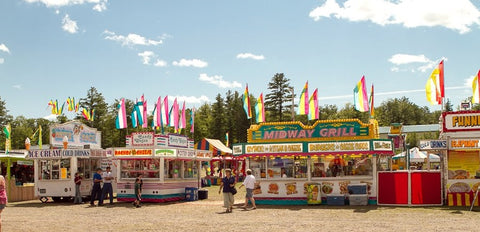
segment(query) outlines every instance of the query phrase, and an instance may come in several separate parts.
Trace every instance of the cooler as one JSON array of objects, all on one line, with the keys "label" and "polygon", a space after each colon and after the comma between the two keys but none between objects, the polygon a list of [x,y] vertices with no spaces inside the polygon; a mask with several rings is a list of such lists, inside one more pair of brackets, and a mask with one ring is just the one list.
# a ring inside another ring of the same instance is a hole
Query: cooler
[{"label": "cooler", "polygon": [[198,198],[199,200],[208,199],[208,190],[206,189],[201,189],[199,190],[198,191]]},{"label": "cooler", "polygon": [[194,201],[198,200],[198,188],[190,187],[186,187],[185,190],[185,200],[188,201]]},{"label": "cooler", "polygon": [[345,204],[345,196],[343,195],[336,195],[338,196],[333,195],[331,196],[327,196],[327,205],[340,206],[346,205]]}]

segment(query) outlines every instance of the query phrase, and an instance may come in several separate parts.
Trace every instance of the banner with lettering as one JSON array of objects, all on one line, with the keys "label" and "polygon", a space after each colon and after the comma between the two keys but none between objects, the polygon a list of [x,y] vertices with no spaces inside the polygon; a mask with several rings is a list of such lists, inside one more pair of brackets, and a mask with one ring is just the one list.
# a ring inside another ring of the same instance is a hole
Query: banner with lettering
[{"label": "banner with lettering", "polygon": [[447,132],[468,131],[480,131],[480,111],[473,111],[465,112],[460,111],[460,112],[442,112],[443,122],[443,132]]},{"label": "banner with lettering", "polygon": [[331,141],[335,140],[370,139],[374,139],[375,137],[374,129],[375,129],[373,124],[365,124],[357,119],[351,119],[347,120],[333,120],[317,121],[313,126],[306,126],[300,122],[286,122],[264,123],[257,125],[252,125],[247,131],[249,143],[282,142],[307,141]]},{"label": "banner with lettering", "polygon": [[66,136],[68,139],[68,148],[84,148],[85,145],[89,145],[91,149],[92,148],[101,148],[101,132],[97,131],[97,129],[89,127],[82,123],[73,121],[62,124],[57,124],[51,127],[50,128],[50,143],[55,147],[63,147],[63,138]]}]

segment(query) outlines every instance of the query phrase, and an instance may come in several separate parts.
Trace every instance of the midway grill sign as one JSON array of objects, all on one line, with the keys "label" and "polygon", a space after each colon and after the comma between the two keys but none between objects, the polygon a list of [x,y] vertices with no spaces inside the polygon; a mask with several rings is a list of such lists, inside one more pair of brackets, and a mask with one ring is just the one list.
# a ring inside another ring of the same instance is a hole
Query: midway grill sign
[{"label": "midway grill sign", "polygon": [[248,143],[281,142],[306,141],[344,140],[361,139],[373,139],[373,126],[370,124],[365,124],[355,118],[351,120],[337,120],[317,121],[313,126],[306,126],[299,122],[288,122],[266,123],[261,123],[258,125],[252,125],[248,131]]}]

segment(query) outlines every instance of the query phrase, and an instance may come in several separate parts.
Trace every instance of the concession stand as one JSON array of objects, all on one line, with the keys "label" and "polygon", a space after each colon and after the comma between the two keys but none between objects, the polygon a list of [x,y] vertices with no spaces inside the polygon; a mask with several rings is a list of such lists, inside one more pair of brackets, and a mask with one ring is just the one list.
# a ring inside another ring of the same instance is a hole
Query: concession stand
[{"label": "concession stand", "polygon": [[377,122],[373,119],[367,124],[357,119],[342,119],[338,120],[318,120],[312,125],[305,125],[300,122],[276,122],[253,125],[247,131],[248,143],[233,144],[233,156],[246,158],[247,167],[251,169],[257,181],[254,190],[254,194],[257,204],[317,204],[340,205],[348,204],[357,205],[376,204],[377,198],[377,172],[381,170],[390,170],[393,151],[393,145],[391,140],[379,139]]},{"label": "concession stand", "polygon": [[[442,129],[440,139],[445,140],[446,148],[447,158],[445,162],[447,169],[444,176],[446,184],[446,198],[448,206],[470,206],[480,184],[480,111],[460,111],[456,112],[442,112]],[[479,206],[478,197],[477,196],[474,206]]]},{"label": "concession stand", "polygon": [[102,149],[101,146],[101,133],[94,128],[91,128],[79,122],[74,121],[61,124],[53,125],[50,129],[50,149],[32,149],[28,151],[27,159],[32,160],[34,165],[35,196],[39,197],[42,202],[47,202],[50,196],[55,201],[68,200],[75,196],[75,190],[74,175],[77,171],[83,178],[80,188],[82,197],[89,197],[91,193],[92,179],[97,168],[105,168],[112,165],[111,151]]},{"label": "concession stand", "polygon": [[185,136],[177,134],[159,135],[152,132],[136,132],[126,137],[126,147],[118,148],[113,148],[114,160],[118,161],[117,172],[117,201],[132,201],[135,199],[134,190],[134,180],[141,174],[143,179],[142,196],[142,202],[162,202],[184,200],[186,196],[185,192],[187,188],[198,188],[200,185],[200,178],[201,162],[207,162],[211,160],[212,152],[210,151],[195,150],[193,147],[193,140]]},{"label": "concession stand", "polygon": [[213,185],[220,185],[220,179],[223,175],[223,169],[229,168],[232,170],[233,174],[237,179],[237,181],[242,181],[245,174],[245,163],[243,158],[235,157],[232,154],[232,149],[224,145],[220,140],[214,139],[205,138],[195,144],[195,148],[199,150],[207,150],[212,152],[213,156],[210,162],[202,166],[207,169],[206,174],[206,179],[211,180]]}]

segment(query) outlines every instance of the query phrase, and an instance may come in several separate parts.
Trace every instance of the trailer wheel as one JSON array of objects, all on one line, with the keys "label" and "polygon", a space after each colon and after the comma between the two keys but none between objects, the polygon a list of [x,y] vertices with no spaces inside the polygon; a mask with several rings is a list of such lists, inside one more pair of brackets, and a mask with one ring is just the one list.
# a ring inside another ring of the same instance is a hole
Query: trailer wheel
[{"label": "trailer wheel", "polygon": [[46,197],[40,197],[40,199],[39,199],[42,203],[46,203],[48,200],[48,198]]}]

